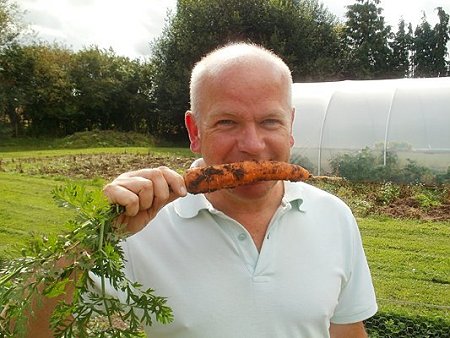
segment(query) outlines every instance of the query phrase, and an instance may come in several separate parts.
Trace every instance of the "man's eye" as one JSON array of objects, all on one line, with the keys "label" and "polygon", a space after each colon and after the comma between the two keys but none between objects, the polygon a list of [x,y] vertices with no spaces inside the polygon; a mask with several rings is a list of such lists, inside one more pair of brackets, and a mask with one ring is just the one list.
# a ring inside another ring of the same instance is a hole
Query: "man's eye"
[{"label": "man's eye", "polygon": [[217,123],[217,125],[224,126],[230,126],[234,124],[235,122],[232,120],[219,120]]},{"label": "man's eye", "polygon": [[280,124],[280,121],[276,119],[265,119],[267,120],[263,120],[262,124],[264,125],[271,126],[277,125]]}]

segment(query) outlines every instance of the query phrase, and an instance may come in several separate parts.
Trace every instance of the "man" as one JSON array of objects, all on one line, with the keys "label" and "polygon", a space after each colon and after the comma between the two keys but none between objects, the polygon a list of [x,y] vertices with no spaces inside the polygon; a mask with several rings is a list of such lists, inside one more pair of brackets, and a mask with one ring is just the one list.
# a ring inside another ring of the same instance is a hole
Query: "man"
[{"label": "man", "polygon": [[[123,205],[127,209],[120,219],[132,234],[124,243],[124,252],[127,260],[126,271],[129,278],[155,290],[156,294],[167,297],[174,314],[174,323],[158,324],[144,329],[150,337],[214,338],[309,337],[357,338],[366,337],[362,321],[375,313],[377,309],[374,292],[357,225],[349,209],[336,197],[306,184],[277,181],[265,182],[197,195],[188,195],[182,177],[168,167],[131,171],[121,175],[103,189],[111,202]],[[288,161],[293,143],[292,126],[294,111],[291,101],[291,76],[288,68],[281,59],[265,49],[249,44],[232,44],[210,53],[195,66],[191,80],[191,110],[184,115],[192,151],[201,155],[205,166],[253,159]]]},{"label": "man", "polygon": [[[168,297],[168,304],[174,311],[175,320],[172,324],[155,326],[146,330],[149,336],[166,337],[366,337],[362,321],[375,313],[377,308],[373,289],[357,226],[348,208],[338,199],[306,184],[272,181],[199,195],[186,195],[186,189],[180,174],[165,167],[155,169],[146,169],[123,174],[104,189],[111,202],[127,206],[122,220],[135,235],[128,238],[124,247],[128,261],[127,272],[146,287],[155,288],[157,294]],[[246,44],[233,44],[212,52],[195,66],[191,79],[191,110],[186,113],[185,119],[192,151],[201,155],[205,165],[228,163],[250,159],[288,161],[293,143],[292,126],[294,111],[291,101],[291,77],[289,69],[277,56],[257,46]]]}]

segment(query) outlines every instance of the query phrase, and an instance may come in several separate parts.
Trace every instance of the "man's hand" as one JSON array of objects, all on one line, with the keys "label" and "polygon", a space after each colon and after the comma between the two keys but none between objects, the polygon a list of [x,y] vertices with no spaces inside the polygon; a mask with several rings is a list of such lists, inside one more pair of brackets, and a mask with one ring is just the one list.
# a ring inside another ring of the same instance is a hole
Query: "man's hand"
[{"label": "man's hand", "polygon": [[104,187],[104,192],[110,203],[120,205],[125,207],[125,211],[118,219],[118,224],[126,224],[126,231],[132,235],[143,229],[147,223],[153,219],[162,207],[174,200],[187,194],[186,187],[182,176],[173,170],[163,166],[158,168],[133,171],[122,174],[113,181]]}]

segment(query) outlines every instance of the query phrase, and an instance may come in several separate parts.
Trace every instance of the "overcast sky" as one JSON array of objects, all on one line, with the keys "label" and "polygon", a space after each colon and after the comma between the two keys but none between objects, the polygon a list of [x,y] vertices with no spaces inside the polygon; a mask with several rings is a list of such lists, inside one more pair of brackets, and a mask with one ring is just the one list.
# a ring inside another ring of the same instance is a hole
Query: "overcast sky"
[{"label": "overcast sky", "polygon": [[[134,58],[150,55],[149,43],[161,34],[167,14],[167,10],[175,10],[176,0],[15,0],[25,12],[24,19],[38,35],[42,40],[61,43],[75,50],[93,45],[103,48],[112,47],[117,54]],[[433,25],[437,22],[437,16],[436,7],[441,6],[450,15],[450,0],[382,0],[381,5],[386,20],[396,31],[398,22],[402,16],[407,23],[411,22],[414,28],[421,20],[424,11],[428,22]],[[342,19],[346,10],[346,6],[355,2],[354,0],[322,0],[321,2],[334,14]]]}]

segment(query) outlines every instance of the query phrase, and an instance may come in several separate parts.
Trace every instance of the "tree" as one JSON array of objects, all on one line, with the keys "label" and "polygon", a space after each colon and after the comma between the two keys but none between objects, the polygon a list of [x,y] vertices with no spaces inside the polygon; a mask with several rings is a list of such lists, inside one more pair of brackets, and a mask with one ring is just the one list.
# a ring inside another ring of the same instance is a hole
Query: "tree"
[{"label": "tree", "polygon": [[448,54],[447,49],[447,44],[449,40],[450,36],[449,15],[444,11],[442,7],[436,8],[438,12],[439,22],[435,25],[434,29],[436,42],[436,46],[434,50],[434,55],[435,59],[434,66],[434,76],[448,76],[448,70],[449,63],[446,59]]},{"label": "tree", "polygon": [[425,77],[448,76],[448,61],[446,60],[447,52],[447,43],[449,40],[450,27],[449,26],[449,16],[441,7],[437,7],[438,12],[439,22],[433,29],[426,19],[425,13],[423,15],[421,24],[416,27],[413,45],[414,55],[414,73],[415,77]]},{"label": "tree", "polygon": [[9,0],[0,0],[0,51],[4,48],[15,42],[17,38],[24,29],[25,27],[21,20],[20,13],[19,9],[16,3],[12,2]]},{"label": "tree", "polygon": [[74,85],[70,77],[70,71],[73,61],[73,55],[71,51],[63,47],[56,45],[49,45],[41,43],[23,47],[34,61],[33,71],[30,75],[30,85],[29,101],[24,112],[29,125],[27,133],[36,136],[44,135],[59,136],[63,136],[73,129],[73,118],[76,113],[76,108],[73,93]]},{"label": "tree", "polygon": [[185,140],[184,113],[189,107],[189,92],[188,87],[190,72],[193,66],[204,54],[221,45],[235,41],[249,41],[261,44],[281,55],[292,70],[295,80],[333,79],[339,76],[336,56],[339,50],[337,35],[334,29],[335,18],[314,0],[295,1],[291,0],[228,0],[178,0],[176,14],[171,16],[161,36],[153,45],[153,56],[151,60],[155,67],[153,96],[156,109],[152,113],[152,129],[159,135],[169,135],[174,139]]},{"label": "tree", "polygon": [[347,6],[348,10],[346,13],[345,32],[345,39],[344,43],[346,50],[344,64],[345,71],[347,78],[364,79],[382,78],[388,76],[389,72],[389,62],[391,55],[388,43],[388,39],[391,33],[391,27],[385,24],[384,17],[381,15],[383,10],[380,6],[380,0],[356,0],[355,4]]},{"label": "tree", "polygon": [[414,35],[414,41],[413,45],[414,53],[414,77],[427,77],[431,75],[433,67],[434,59],[435,38],[435,34],[427,20],[424,12],[421,24],[416,27]]},{"label": "tree", "polygon": [[[21,21],[19,9],[16,3],[6,0],[0,0],[0,58],[4,58],[8,59],[14,53],[11,50],[4,55],[6,47],[11,47],[15,44],[18,37],[24,28],[24,26]],[[14,134],[18,134],[20,125],[20,109],[16,111],[12,106],[15,106],[14,102],[10,101],[7,96],[8,88],[5,82],[0,82],[0,136],[3,134],[8,134],[9,132],[8,128],[12,125]],[[14,70],[4,68],[11,60],[4,62],[4,60],[0,60],[0,79],[9,77],[4,73],[10,73],[11,76]]]},{"label": "tree", "polygon": [[13,44],[3,49],[0,58],[0,122],[11,127],[13,136],[18,136],[23,133],[25,120],[24,111],[29,103],[32,84],[31,78],[33,73],[35,60],[29,55],[28,50],[17,44]]},{"label": "tree", "polygon": [[389,44],[392,51],[390,62],[390,75],[395,78],[401,78],[410,76],[411,65],[410,63],[413,38],[412,33],[412,28],[410,24],[407,32],[405,22],[402,18],[399,23],[397,32],[394,36],[393,40]]}]

